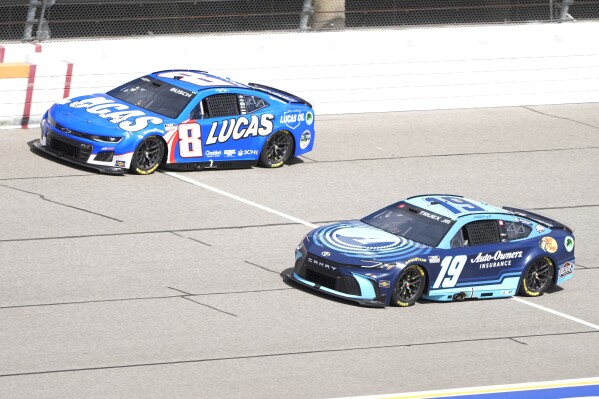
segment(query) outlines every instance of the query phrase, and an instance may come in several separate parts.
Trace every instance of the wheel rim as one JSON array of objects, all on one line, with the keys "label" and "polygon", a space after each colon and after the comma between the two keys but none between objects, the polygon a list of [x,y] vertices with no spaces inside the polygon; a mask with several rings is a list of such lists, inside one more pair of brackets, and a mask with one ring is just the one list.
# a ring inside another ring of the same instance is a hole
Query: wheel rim
[{"label": "wheel rim", "polygon": [[266,155],[267,159],[271,164],[275,164],[284,161],[291,146],[291,139],[290,135],[284,132],[277,132],[269,139],[266,145]]},{"label": "wheel rim", "polygon": [[159,161],[160,153],[160,143],[157,139],[151,138],[142,142],[136,153],[136,162],[138,167],[145,170],[149,169],[155,165]]},{"label": "wheel rim", "polygon": [[550,266],[546,260],[540,259],[532,263],[527,272],[526,279],[526,283],[527,287],[530,291],[537,292],[541,291],[545,286],[551,278],[550,274],[551,270]]},{"label": "wheel rim", "polygon": [[408,302],[413,299],[417,294],[422,283],[422,279],[420,273],[416,268],[405,271],[398,281],[398,299],[403,302]]}]

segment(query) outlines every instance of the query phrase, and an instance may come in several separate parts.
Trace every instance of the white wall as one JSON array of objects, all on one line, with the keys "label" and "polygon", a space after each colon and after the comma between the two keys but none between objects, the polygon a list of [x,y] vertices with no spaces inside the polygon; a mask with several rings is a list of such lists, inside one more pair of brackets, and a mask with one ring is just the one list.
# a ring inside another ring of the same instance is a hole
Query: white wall
[{"label": "white wall", "polygon": [[[169,37],[43,43],[41,52],[36,53],[31,44],[5,44],[5,62],[30,62],[38,65],[34,90],[31,123],[35,123],[51,103],[62,98],[67,61],[74,63],[71,96],[105,91],[140,75],[157,70],[175,68],[201,69],[246,83],[250,81],[266,84],[294,93],[313,103],[317,114],[326,114],[568,103],[599,102],[599,22],[573,22],[561,24],[528,24],[508,26],[461,27],[331,32]],[[8,105],[21,101],[22,95],[6,90],[8,79],[0,79],[0,124],[20,126],[20,115],[5,110],[23,109],[22,103],[12,108]]]}]

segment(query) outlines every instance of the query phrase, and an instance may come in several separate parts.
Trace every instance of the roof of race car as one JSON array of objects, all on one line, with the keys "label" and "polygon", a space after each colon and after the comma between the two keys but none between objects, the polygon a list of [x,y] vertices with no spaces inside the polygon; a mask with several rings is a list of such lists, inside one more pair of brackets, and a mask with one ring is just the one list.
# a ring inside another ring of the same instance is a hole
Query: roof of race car
[{"label": "roof of race car", "polygon": [[487,203],[462,197],[458,195],[444,194],[429,194],[410,197],[404,201],[407,203],[454,220],[461,216],[486,213],[494,213],[509,214],[506,210],[494,206]]},{"label": "roof of race car", "polygon": [[156,71],[148,75],[154,78],[161,80],[184,89],[197,92],[201,90],[232,87],[250,89],[250,86],[234,81],[230,79],[210,74],[204,71],[184,69],[175,69],[171,70]]}]

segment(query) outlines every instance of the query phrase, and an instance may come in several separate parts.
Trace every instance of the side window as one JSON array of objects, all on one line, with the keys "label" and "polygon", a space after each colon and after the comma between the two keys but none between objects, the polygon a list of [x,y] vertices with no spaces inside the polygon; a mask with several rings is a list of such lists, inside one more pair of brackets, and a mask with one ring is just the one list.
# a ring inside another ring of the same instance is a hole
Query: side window
[{"label": "side window", "polygon": [[497,220],[485,220],[483,221],[476,221],[468,224],[464,227],[470,246],[497,243],[501,242],[500,232]]},{"label": "side window", "polygon": [[241,114],[237,94],[217,94],[208,97],[202,101],[205,115],[203,117],[209,118],[231,116],[236,116]]},{"label": "side window", "polygon": [[266,107],[269,105],[265,100],[260,97],[251,95],[240,95],[240,103],[244,105],[246,113],[251,113]]},{"label": "side window", "polygon": [[203,105],[204,101],[200,101],[194,108],[191,112],[189,118],[191,120],[203,119],[204,117]]},{"label": "side window", "polygon": [[521,222],[515,221],[505,221],[505,226],[507,237],[509,241],[521,239],[528,237],[532,230],[531,227]]},{"label": "side window", "polygon": [[452,239],[450,244],[452,249],[453,248],[458,248],[468,246],[468,242],[464,237],[464,228],[461,228]]},{"label": "side window", "polygon": [[457,248],[467,246],[473,246],[487,244],[497,243],[501,242],[501,237],[497,220],[485,220],[483,221],[477,221],[469,223],[462,228],[458,232],[451,241],[451,248]]}]

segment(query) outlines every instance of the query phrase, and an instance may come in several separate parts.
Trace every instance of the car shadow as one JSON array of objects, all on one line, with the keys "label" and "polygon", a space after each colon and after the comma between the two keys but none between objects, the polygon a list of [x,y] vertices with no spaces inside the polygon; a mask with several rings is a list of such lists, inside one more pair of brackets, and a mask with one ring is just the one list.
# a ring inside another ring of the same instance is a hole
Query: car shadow
[{"label": "car shadow", "polygon": [[306,162],[302,159],[298,157],[294,157],[287,161],[286,164],[288,166],[292,166],[305,163]]}]

